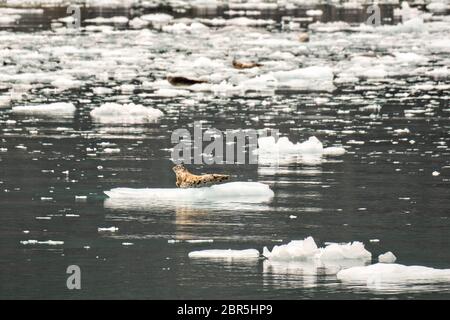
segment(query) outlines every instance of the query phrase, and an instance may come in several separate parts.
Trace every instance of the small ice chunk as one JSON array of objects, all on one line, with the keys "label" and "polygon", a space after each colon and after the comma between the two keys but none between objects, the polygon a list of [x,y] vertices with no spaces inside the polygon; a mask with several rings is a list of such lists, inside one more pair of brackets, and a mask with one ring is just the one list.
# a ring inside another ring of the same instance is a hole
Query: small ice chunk
[{"label": "small ice chunk", "polygon": [[407,128],[403,128],[405,129],[398,129],[394,130],[395,133],[400,134],[409,134],[410,132],[411,131]]},{"label": "small ice chunk", "polygon": [[434,176],[439,176],[440,174],[441,173],[437,171],[433,171],[432,174]]},{"label": "small ice chunk", "polygon": [[396,260],[397,259],[395,255],[390,251],[383,254],[380,254],[378,257],[378,261],[381,263],[394,263]]},{"label": "small ice chunk", "polygon": [[98,230],[100,232],[115,232],[119,230],[118,228],[113,226],[114,227],[99,227]]}]

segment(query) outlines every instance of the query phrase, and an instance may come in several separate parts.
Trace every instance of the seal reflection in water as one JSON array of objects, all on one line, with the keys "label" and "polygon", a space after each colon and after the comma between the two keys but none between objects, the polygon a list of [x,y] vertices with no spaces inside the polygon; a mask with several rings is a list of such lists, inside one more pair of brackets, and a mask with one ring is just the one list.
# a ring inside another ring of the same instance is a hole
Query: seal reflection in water
[{"label": "seal reflection in water", "polygon": [[172,168],[176,175],[176,186],[180,188],[190,188],[201,187],[221,182],[229,179],[229,175],[213,174],[195,175],[191,173],[180,163]]}]

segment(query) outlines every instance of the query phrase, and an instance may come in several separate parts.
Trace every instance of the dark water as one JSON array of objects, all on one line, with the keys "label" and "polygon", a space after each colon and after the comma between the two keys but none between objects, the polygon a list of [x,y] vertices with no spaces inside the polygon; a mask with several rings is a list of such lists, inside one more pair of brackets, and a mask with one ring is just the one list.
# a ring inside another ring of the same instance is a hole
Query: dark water
[{"label": "dark water", "polygon": [[[449,87],[411,92],[410,87],[419,83],[449,85],[448,78],[437,80],[425,76],[401,75],[392,77],[389,82],[362,80],[356,85],[340,85],[331,93],[300,91],[280,92],[267,96],[208,96],[199,98],[193,106],[183,105],[183,99],[139,96],[147,90],[135,91],[129,100],[159,108],[166,113],[159,123],[145,125],[109,126],[94,124],[89,115],[89,110],[110,98],[92,95],[90,82],[81,88],[50,93],[32,89],[30,97],[13,105],[47,101],[71,101],[78,107],[74,119],[62,120],[22,117],[0,108],[0,148],[7,148],[0,155],[0,298],[75,299],[81,298],[146,299],[283,299],[450,298],[449,283],[401,284],[379,289],[342,283],[333,275],[304,275],[301,270],[270,266],[266,261],[221,261],[189,259],[188,252],[204,249],[258,249],[312,236],[320,247],[326,242],[362,241],[376,262],[378,254],[393,251],[401,264],[450,269],[450,150]],[[195,120],[205,121],[205,126],[223,130],[237,128],[277,128],[292,141],[302,141],[315,134],[326,146],[344,144],[349,150],[343,157],[322,159],[315,163],[299,161],[274,167],[266,165],[190,165],[194,172],[227,172],[236,181],[259,181],[270,185],[276,195],[270,203],[254,204],[227,203],[195,205],[174,202],[151,206],[130,201],[107,202],[103,191],[118,187],[143,188],[170,188],[175,185],[169,151],[171,132],[177,128],[191,128]],[[66,268],[70,265],[81,266],[82,290],[68,290]],[[27,239],[64,241],[63,245],[24,245],[19,242]],[[440,66],[448,60],[448,53],[430,55],[428,66]],[[122,150],[116,154],[102,153],[104,141]],[[405,109],[433,109],[413,117],[405,116]],[[374,102],[382,106],[378,114],[360,109]],[[316,59],[331,60],[335,58],[328,52],[317,54]],[[98,232],[98,227],[118,227],[118,232]],[[397,135],[391,130],[409,128],[410,135]],[[213,239],[212,243],[186,243],[191,239]],[[318,97],[330,99],[319,106],[313,100]],[[249,107],[251,101],[257,102],[257,107]],[[352,139],[365,144],[351,144]],[[432,176],[433,171],[441,172],[439,176]],[[88,196],[85,201],[75,196]],[[172,239],[182,240],[175,243],[168,243]],[[353,52],[361,51],[354,45]]]}]

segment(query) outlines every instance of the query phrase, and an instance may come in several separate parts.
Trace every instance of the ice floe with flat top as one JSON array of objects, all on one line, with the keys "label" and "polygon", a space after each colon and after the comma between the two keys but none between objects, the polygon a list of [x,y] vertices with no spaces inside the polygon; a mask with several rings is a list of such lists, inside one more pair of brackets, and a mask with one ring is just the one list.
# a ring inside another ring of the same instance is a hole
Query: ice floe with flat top
[{"label": "ice floe with flat top", "polygon": [[450,269],[435,269],[430,267],[418,266],[407,266],[399,264],[378,263],[374,265],[354,267],[339,271],[336,277],[340,280],[346,282],[361,282],[369,284],[384,283],[403,283],[407,282],[414,283],[419,283],[425,281],[433,282],[436,281],[441,281],[450,282]]},{"label": "ice floe with flat top", "polygon": [[232,182],[200,188],[148,188],[143,189],[121,188],[116,188],[104,192],[112,200],[128,199],[127,200],[148,200],[153,202],[164,201],[187,202],[212,202],[217,201],[240,202],[248,202],[250,203],[270,201],[273,197],[274,193],[267,184],[256,182]]},{"label": "ice floe with flat top", "polygon": [[35,116],[50,117],[73,117],[76,110],[75,106],[71,103],[67,103],[57,102],[59,103],[44,104],[36,105],[16,106],[12,108],[12,113],[19,115]]},{"label": "ice floe with flat top", "polygon": [[189,258],[199,258],[222,259],[258,259],[260,256],[259,251],[255,249],[236,250],[228,249],[223,250],[217,249],[210,249],[212,250],[207,250],[193,251],[188,254]]},{"label": "ice floe with flat top", "polygon": [[157,121],[162,115],[163,117],[163,112],[157,109],[150,107],[146,107],[142,105],[137,105],[132,103],[128,104],[109,103],[105,103],[99,107],[93,109],[90,114],[94,122],[100,123],[115,124],[139,124],[153,122]]}]

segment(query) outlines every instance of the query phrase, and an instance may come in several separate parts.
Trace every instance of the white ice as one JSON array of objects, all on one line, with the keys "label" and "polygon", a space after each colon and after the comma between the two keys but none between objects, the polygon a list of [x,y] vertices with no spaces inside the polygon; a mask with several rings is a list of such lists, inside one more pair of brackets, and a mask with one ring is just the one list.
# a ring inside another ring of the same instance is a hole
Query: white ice
[{"label": "white ice", "polygon": [[277,142],[273,136],[263,137],[258,139],[258,147],[257,151],[258,155],[258,161],[261,163],[267,163],[276,161],[281,162],[293,156],[303,157],[307,163],[309,158],[311,163],[321,162],[321,156],[341,156],[347,151],[342,147],[330,147],[324,148],[322,143],[314,136],[310,137],[307,141],[301,142],[293,143],[286,137],[280,137]]},{"label": "white ice", "polygon": [[323,261],[344,260],[350,259],[351,260],[362,260],[366,261],[371,259],[371,253],[366,250],[363,243],[356,241],[351,243],[341,244],[333,243],[321,248],[319,248],[312,237],[308,237],[303,240],[294,240],[284,245],[274,246],[271,252],[266,246],[263,250],[263,255],[270,260],[286,261],[307,260],[319,260]]},{"label": "white ice", "polygon": [[397,264],[378,263],[372,265],[360,267],[354,267],[340,271],[337,275],[338,279],[345,282],[363,282],[368,284],[385,282],[390,283],[399,283],[410,282],[414,283],[424,281],[443,281],[450,282],[450,269],[437,269],[421,266],[408,266]]},{"label": "white ice", "polygon": [[256,259],[260,257],[259,251],[255,249],[237,250],[228,249],[224,250],[216,249],[208,250],[193,251],[188,254],[189,258],[201,258],[224,259]]},{"label": "white ice", "polygon": [[142,105],[137,105],[132,103],[128,104],[109,103],[105,103],[99,107],[93,109],[90,114],[94,121],[99,123],[120,124],[139,124],[158,121],[156,120],[162,116],[163,116],[163,112],[157,109],[150,107],[146,107]]},{"label": "white ice", "polygon": [[139,200],[160,201],[191,202],[208,202],[221,201],[250,203],[265,202],[269,201],[273,198],[274,193],[267,184],[255,182],[231,182],[218,185],[213,185],[209,187],[195,188],[149,188],[145,189],[117,188],[104,192],[108,197],[114,200],[126,199],[130,200],[135,199]]},{"label": "white ice", "polygon": [[381,263],[394,263],[397,259],[395,255],[390,251],[383,254],[380,254],[378,257],[378,261]]},{"label": "white ice", "polygon": [[66,103],[60,102],[56,103],[36,105],[16,106],[12,108],[12,112],[15,114],[32,116],[55,117],[73,117],[76,109],[72,103]]}]

